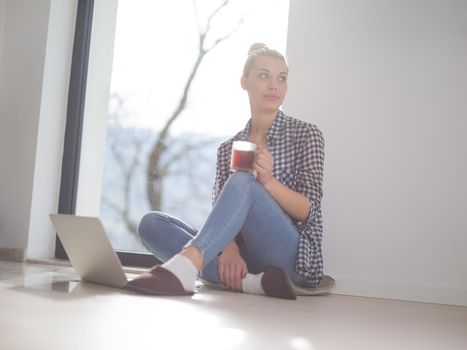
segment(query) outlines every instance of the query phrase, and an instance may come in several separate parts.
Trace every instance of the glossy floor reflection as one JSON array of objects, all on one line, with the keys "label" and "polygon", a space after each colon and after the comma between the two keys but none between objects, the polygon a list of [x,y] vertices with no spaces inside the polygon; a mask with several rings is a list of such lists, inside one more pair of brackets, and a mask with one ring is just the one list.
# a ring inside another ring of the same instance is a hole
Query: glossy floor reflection
[{"label": "glossy floor reflection", "polygon": [[292,349],[303,350],[326,349],[467,349],[467,308],[461,307],[334,295],[315,297],[301,297],[296,301],[288,301],[236,293],[224,292],[201,286],[193,297],[155,297],[134,294],[130,292],[78,281],[71,268],[0,262],[0,349],[10,350],[39,348],[50,349],[266,349]]}]

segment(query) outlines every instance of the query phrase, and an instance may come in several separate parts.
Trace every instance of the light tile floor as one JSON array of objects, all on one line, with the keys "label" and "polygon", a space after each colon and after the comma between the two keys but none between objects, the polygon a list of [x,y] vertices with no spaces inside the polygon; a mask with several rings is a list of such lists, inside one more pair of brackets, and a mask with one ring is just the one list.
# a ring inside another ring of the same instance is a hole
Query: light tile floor
[{"label": "light tile floor", "polygon": [[72,268],[5,262],[0,262],[0,350],[42,349],[205,349],[294,349],[298,350],[331,349],[467,349],[467,307],[462,307],[335,295],[312,297],[301,297],[295,302],[238,293],[224,292],[201,286],[193,297],[158,297],[146,296],[93,284],[78,282]]}]

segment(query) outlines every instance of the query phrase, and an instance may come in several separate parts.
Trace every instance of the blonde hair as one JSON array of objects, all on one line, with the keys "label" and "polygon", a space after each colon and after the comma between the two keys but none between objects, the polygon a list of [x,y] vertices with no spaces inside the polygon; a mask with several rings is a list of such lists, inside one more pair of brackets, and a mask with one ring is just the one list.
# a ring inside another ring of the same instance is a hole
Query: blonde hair
[{"label": "blonde hair", "polygon": [[243,70],[243,76],[247,77],[250,71],[254,66],[256,57],[263,56],[273,57],[274,58],[283,60],[287,64],[285,57],[278,51],[273,49],[268,48],[266,44],[260,43],[254,43],[250,48],[248,52],[248,56],[245,63]]}]

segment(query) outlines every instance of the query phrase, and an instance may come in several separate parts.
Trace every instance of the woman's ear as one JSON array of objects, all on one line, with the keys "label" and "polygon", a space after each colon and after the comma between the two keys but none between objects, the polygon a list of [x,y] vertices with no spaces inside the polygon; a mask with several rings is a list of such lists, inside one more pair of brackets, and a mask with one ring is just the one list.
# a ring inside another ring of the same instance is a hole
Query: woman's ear
[{"label": "woman's ear", "polygon": [[241,85],[244,90],[248,90],[247,81],[247,79],[242,75],[241,79],[240,83],[241,81]]}]

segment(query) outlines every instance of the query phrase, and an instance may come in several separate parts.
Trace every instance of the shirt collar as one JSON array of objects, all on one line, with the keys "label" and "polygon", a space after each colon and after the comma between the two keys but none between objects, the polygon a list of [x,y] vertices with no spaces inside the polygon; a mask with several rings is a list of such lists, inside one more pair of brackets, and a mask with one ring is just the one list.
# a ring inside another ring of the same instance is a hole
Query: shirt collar
[{"label": "shirt collar", "polygon": [[[268,130],[266,134],[266,138],[269,144],[271,142],[280,135],[285,125],[286,117],[284,113],[280,109],[271,126]],[[237,136],[235,140],[247,141],[248,137],[251,126],[251,117],[245,127]]]}]

